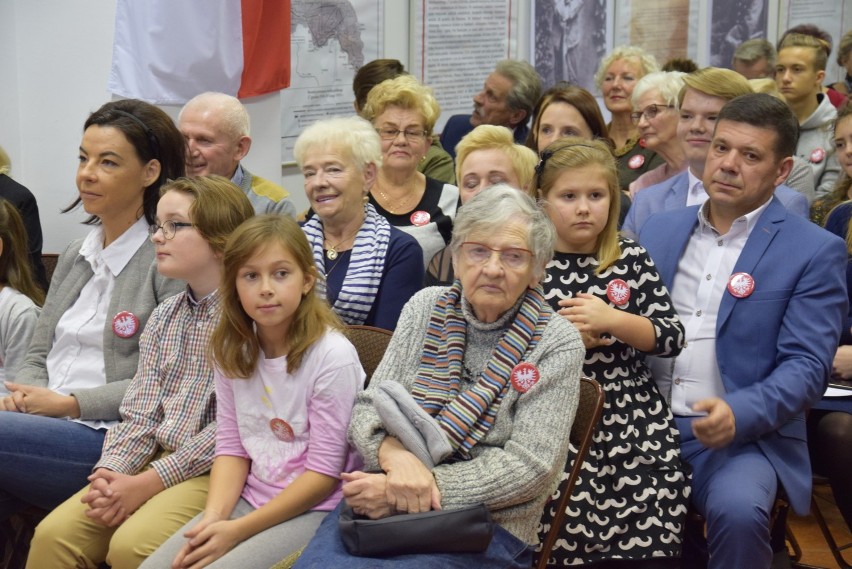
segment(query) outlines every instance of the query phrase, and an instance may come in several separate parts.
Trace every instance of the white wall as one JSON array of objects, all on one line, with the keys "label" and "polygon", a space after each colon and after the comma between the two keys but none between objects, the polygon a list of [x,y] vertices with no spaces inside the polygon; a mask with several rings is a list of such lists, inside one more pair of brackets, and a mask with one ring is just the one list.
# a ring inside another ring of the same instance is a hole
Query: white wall
[{"label": "white wall", "polygon": [[[115,3],[103,0],[0,0],[0,104],[0,142],[12,159],[14,177],[33,191],[38,200],[45,239],[44,252],[61,252],[69,240],[84,235],[88,229],[79,223],[85,216],[82,210],[63,215],[58,212],[76,198],[75,175],[76,160],[82,125],[89,113],[113,97],[105,90],[111,61]],[[244,164],[252,171],[268,179],[279,180],[289,190],[299,210],[307,207],[300,175],[295,167],[280,167],[281,112],[279,95],[273,94],[244,101],[251,115],[253,146]],[[409,61],[409,27],[401,24],[409,21],[409,2],[402,0],[385,0],[385,56]],[[518,4],[520,27],[519,57],[527,57],[530,0],[521,0]],[[178,107],[163,107],[171,116],[176,117]]]},{"label": "white wall", "polygon": [[[12,176],[30,189],[38,200],[44,237],[44,252],[61,252],[69,240],[85,235],[87,227],[79,224],[86,216],[81,210],[61,215],[60,210],[76,198],[75,174],[77,153],[83,124],[89,113],[112,98],[105,88],[111,62],[115,3],[102,0],[72,0],[60,2],[48,0],[1,0],[0,5],[0,75],[3,79],[0,91],[0,143],[10,155],[13,165]],[[280,97],[276,94],[256,98],[246,101],[252,121],[253,148],[245,161],[247,169],[273,181],[281,179],[280,156]],[[300,182],[295,184],[287,180],[287,187],[305,204]],[[176,117],[179,107],[163,107],[171,116]]]}]

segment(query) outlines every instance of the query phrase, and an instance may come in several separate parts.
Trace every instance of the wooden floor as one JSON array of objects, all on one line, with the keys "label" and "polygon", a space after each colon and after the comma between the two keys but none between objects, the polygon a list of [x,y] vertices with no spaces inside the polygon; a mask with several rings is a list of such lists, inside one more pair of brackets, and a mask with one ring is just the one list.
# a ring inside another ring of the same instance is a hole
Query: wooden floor
[{"label": "wooden floor", "polygon": [[[800,517],[790,513],[788,520],[788,526],[797,540],[802,550],[802,557],[799,563],[834,569],[839,567],[826,542],[813,516]],[[830,488],[826,485],[817,485],[815,489],[815,494],[823,514],[837,543],[841,546],[848,543],[852,543],[852,534],[834,504]],[[844,558],[852,566],[852,548],[844,551]]]}]

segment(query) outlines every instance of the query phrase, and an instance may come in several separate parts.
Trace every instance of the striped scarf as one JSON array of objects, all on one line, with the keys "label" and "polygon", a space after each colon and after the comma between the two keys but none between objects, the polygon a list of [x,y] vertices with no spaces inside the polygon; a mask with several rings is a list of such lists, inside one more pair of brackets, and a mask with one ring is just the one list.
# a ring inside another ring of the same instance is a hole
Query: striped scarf
[{"label": "striped scarf", "polygon": [[470,449],[482,439],[493,425],[497,412],[509,385],[512,370],[537,344],[553,312],[544,299],[541,287],[528,290],[515,318],[496,346],[489,361],[478,378],[466,392],[459,392],[466,341],[466,324],[461,305],[462,292],[460,283],[457,279],[450,288],[439,297],[430,317],[420,364],[412,391],[413,397],[425,411],[436,418],[447,436],[455,452],[463,459],[468,459]]},{"label": "striped scarf", "polygon": [[[352,325],[363,324],[368,316],[375,301],[381,282],[390,238],[391,226],[385,218],[379,215],[371,204],[367,203],[365,207],[365,219],[355,238],[347,271],[337,298],[332,308],[345,323]],[[326,298],[325,266],[323,245],[325,240],[321,221],[318,215],[314,215],[302,226],[312,249],[316,267],[322,278],[317,281],[316,288],[321,298]]]}]

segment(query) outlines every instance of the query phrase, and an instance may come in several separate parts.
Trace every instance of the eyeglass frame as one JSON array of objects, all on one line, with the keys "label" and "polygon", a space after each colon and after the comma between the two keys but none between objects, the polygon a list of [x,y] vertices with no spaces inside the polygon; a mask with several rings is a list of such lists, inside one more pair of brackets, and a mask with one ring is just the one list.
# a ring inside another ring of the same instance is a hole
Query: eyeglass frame
[{"label": "eyeglass frame", "polygon": [[[416,130],[406,129],[404,130],[388,128],[377,128],[375,129],[381,140],[388,141],[393,141],[397,139],[400,133],[402,133],[404,139],[410,143],[425,140],[429,135],[428,130],[424,129]],[[391,131],[394,134],[391,136]]]},{"label": "eyeglass frame", "polygon": [[633,112],[629,115],[634,125],[638,125],[643,115],[649,121],[653,119],[664,109],[671,109],[675,108],[675,105],[667,104],[658,104],[654,103],[647,106],[642,110]]},{"label": "eyeglass frame", "polygon": [[[164,239],[173,240],[179,228],[188,227],[192,227],[196,226],[192,223],[168,220],[160,224],[152,224],[148,226],[149,239],[153,241],[154,238],[158,231],[162,230]],[[167,225],[171,225],[172,229],[170,233],[166,230]]]},{"label": "eyeglass frame", "polygon": [[[492,258],[494,253],[498,253],[498,258],[502,266],[515,270],[522,269],[529,265],[534,256],[533,252],[527,249],[518,247],[511,247],[503,249],[497,249],[482,243],[478,242],[465,241],[460,244],[459,248],[470,262],[476,265],[484,265]],[[482,247],[492,252],[487,259],[477,260],[470,258],[470,253],[463,248],[467,245],[473,245]],[[516,266],[506,262],[503,254],[510,251],[521,251],[529,255],[524,262]]]}]

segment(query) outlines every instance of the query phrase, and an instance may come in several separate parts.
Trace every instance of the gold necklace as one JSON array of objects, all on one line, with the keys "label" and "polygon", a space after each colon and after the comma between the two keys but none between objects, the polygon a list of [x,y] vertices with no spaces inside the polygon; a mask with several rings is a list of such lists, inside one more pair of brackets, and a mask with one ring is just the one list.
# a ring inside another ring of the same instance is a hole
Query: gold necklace
[{"label": "gold necklace", "polygon": [[407,188],[405,197],[396,201],[396,205],[393,204],[391,199],[383,190],[377,180],[376,183],[376,187],[382,199],[387,205],[385,209],[392,214],[396,215],[400,212],[405,212],[409,210],[409,208],[405,207],[412,197],[417,197],[412,195],[413,190],[416,185],[416,178],[415,181],[411,188]]},{"label": "gold necklace", "polygon": [[[360,225],[355,231],[347,237],[336,244],[328,246],[328,251],[327,249],[326,255],[329,260],[335,260],[338,256],[337,248],[345,243],[350,239],[356,236],[360,229]],[[328,244],[328,239],[324,241]]]}]

